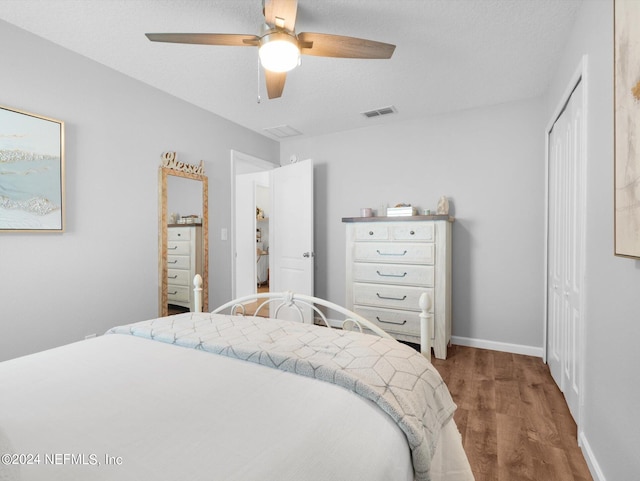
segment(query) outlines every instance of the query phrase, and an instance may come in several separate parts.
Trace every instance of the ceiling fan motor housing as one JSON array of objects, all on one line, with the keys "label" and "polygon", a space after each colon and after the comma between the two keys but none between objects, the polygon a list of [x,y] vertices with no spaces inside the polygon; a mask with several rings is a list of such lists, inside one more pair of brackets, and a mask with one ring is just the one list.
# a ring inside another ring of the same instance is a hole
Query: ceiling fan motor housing
[{"label": "ceiling fan motor housing", "polygon": [[259,54],[262,66],[266,69],[275,72],[286,72],[291,70],[300,64],[300,50],[297,37],[294,33],[285,29],[273,28],[268,30],[260,39],[260,43]]}]

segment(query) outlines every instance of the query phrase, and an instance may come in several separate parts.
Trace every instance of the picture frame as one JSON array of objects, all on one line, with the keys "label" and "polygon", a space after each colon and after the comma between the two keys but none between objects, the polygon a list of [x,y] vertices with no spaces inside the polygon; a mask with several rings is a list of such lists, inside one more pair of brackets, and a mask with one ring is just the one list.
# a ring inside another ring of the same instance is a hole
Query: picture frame
[{"label": "picture frame", "polygon": [[64,122],[51,118],[0,105],[0,233],[13,232],[64,232],[65,224],[65,169],[64,146]]},{"label": "picture frame", "polygon": [[633,0],[614,0],[614,219],[614,255],[619,256],[640,259],[640,137],[637,133],[640,128],[640,27],[637,20],[640,16],[640,2]]}]

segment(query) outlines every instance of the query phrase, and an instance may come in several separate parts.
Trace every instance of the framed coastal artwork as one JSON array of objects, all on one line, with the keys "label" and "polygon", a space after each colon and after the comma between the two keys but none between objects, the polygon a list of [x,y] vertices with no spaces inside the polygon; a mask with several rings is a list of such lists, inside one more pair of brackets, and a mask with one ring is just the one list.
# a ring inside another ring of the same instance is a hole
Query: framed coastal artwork
[{"label": "framed coastal artwork", "polygon": [[0,232],[64,232],[64,122],[7,107],[0,106]]},{"label": "framed coastal artwork", "polygon": [[614,95],[615,125],[614,196],[614,241],[615,255],[640,259],[640,21],[640,3],[636,0],[614,0]]}]

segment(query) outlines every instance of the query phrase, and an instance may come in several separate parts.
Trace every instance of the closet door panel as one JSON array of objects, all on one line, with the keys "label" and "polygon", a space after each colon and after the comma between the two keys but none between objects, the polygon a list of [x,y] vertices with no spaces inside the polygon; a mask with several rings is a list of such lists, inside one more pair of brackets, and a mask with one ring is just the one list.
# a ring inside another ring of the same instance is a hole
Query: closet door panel
[{"label": "closet door panel", "polygon": [[582,103],[582,84],[578,83],[564,110],[555,123],[549,137],[549,190],[548,233],[547,358],[552,376],[564,394],[573,417],[578,421],[581,371],[582,306],[583,296],[585,226],[584,212],[586,199],[584,173],[585,166],[584,141],[584,111]]}]

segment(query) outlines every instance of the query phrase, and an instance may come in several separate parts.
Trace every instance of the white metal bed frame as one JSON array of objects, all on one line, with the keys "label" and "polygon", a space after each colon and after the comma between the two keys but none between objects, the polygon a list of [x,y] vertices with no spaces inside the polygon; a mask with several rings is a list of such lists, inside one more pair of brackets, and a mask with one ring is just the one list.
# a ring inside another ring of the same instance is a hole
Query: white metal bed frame
[{"label": "white metal bed frame", "polygon": [[[223,313],[226,309],[233,315],[245,315],[245,304],[262,300],[252,316],[258,317],[263,308],[274,304],[276,308],[269,313],[269,317],[276,318],[283,308],[294,310],[300,322],[305,322],[303,308],[310,308],[315,319],[319,319],[327,328],[332,328],[325,314],[317,307],[322,306],[345,317],[342,323],[342,329],[351,330],[357,329],[361,332],[368,330],[384,338],[394,339],[391,335],[367,319],[341,306],[320,298],[295,293],[291,291],[284,292],[271,292],[254,294],[234,299],[216,308],[212,313]],[[431,336],[433,320],[431,296],[425,291],[419,298],[421,335],[420,352],[430,361],[432,344]],[[201,277],[198,273],[194,279],[195,308],[196,312],[202,312],[202,288],[203,282]]]}]

